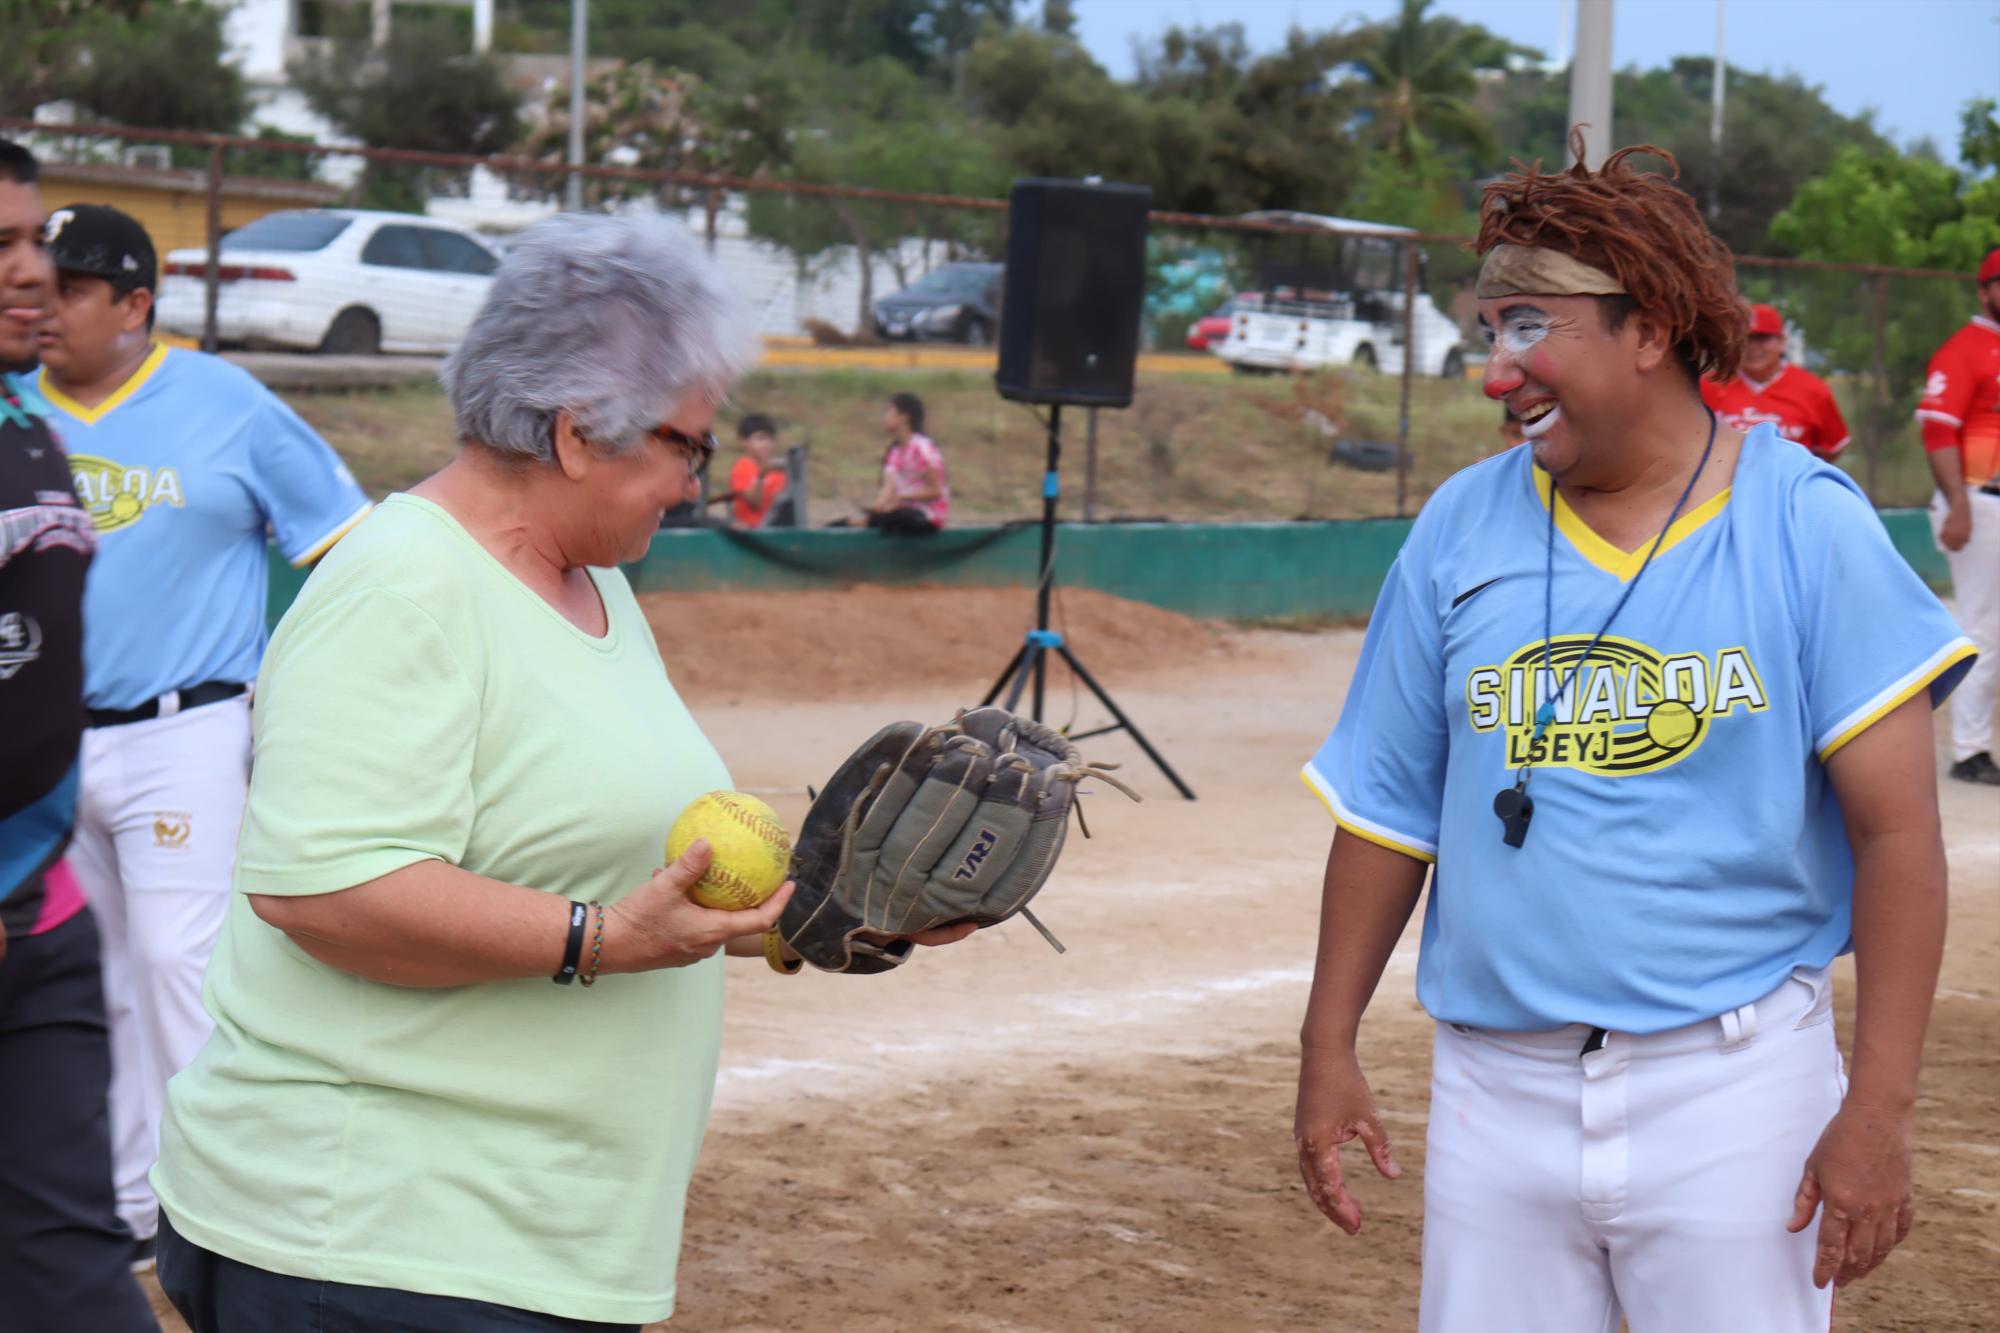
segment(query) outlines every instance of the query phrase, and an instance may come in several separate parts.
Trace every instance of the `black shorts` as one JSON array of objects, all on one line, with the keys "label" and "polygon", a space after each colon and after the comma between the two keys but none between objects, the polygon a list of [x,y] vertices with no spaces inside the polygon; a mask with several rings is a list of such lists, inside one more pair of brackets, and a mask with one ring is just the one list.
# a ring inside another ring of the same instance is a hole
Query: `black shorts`
[{"label": "black shorts", "polygon": [[302,1278],[275,1273],[216,1254],[180,1236],[163,1209],[158,1232],[158,1278],[168,1298],[194,1333],[453,1333],[637,1333],[639,1326],[578,1320],[470,1299]]}]

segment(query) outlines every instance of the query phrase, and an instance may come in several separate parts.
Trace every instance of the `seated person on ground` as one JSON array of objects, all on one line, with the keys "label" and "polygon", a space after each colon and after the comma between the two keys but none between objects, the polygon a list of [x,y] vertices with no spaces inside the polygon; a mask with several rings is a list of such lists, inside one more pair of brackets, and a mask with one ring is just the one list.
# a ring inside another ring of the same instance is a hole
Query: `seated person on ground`
[{"label": "seated person on ground", "polygon": [[754,413],[745,416],[738,424],[738,433],[744,453],[733,465],[728,480],[728,491],[716,500],[730,500],[730,521],[736,528],[749,529],[763,526],[787,479],[782,461],[775,461],[777,428],[769,416]]},{"label": "seated person on ground", "polygon": [[949,488],[944,460],[936,444],[924,434],[924,404],[916,395],[906,392],[893,395],[884,413],[883,424],[890,441],[883,458],[881,488],[867,509],[867,526],[890,533],[920,535],[936,532],[945,525],[949,508]]}]

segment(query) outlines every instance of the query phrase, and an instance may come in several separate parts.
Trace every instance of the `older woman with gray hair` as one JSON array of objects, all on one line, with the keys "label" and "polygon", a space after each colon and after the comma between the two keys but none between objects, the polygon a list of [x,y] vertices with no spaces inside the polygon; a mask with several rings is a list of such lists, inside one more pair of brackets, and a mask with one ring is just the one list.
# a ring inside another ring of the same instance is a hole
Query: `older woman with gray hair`
[{"label": "older woman with gray hair", "polygon": [[206,983],[215,1036],[172,1086],[155,1182],[162,1204],[159,1280],[196,1333],[313,1329],[495,1330],[630,1327],[671,1314],[683,1207],[717,1070],[723,982],[718,951],[758,954],[791,889],[748,912],[714,912],[687,897],[708,862],[705,843],[661,870],[666,825],[689,800],[731,778],[677,694],[618,562],[637,558],[704,455],[724,392],[754,357],[747,313],[684,229],[663,221],[565,215],[526,232],[445,373],[461,448],[438,474],[384,503],[325,559],[274,635],[258,685],[254,767],[233,905]]}]

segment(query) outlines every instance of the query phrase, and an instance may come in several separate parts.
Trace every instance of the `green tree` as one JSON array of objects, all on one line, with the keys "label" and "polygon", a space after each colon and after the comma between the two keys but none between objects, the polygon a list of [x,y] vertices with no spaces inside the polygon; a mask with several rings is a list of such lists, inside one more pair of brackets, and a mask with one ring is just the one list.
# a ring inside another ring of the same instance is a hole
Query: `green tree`
[{"label": "green tree", "polygon": [[[1705,209],[1717,205],[1710,225],[1738,254],[1766,251],[1770,221],[1792,198],[1803,183],[1828,171],[1844,145],[1879,153],[1891,148],[1866,116],[1847,117],[1827,105],[1820,90],[1791,75],[1776,77],[1729,68],[1722,155],[1718,161],[1709,135],[1714,62],[1708,57],[1683,56],[1653,70],[1624,70],[1615,75],[1613,142],[1618,145],[1653,143],[1673,152],[1681,165],[1680,183]],[[1548,170],[1567,166],[1568,72],[1521,71],[1485,85],[1478,103],[1499,144],[1495,154],[1465,159],[1466,174],[1484,176],[1501,170],[1509,158],[1542,162]]]},{"label": "green tree", "polygon": [[[1003,157],[1016,174],[1063,177],[1102,176],[1107,179],[1151,183],[1159,197],[1165,172],[1155,141],[1156,116],[1144,97],[1135,88],[1115,82],[1075,39],[1027,29],[1016,29],[984,38],[967,53],[962,70],[963,99],[972,116],[993,126]],[[1199,165],[1181,162],[1177,169],[1196,170]]]},{"label": "green tree", "polygon": [[[317,178],[318,158],[314,155],[275,148],[243,148],[225,150],[222,170],[228,175],[290,180],[312,180]],[[248,136],[261,142],[309,144],[314,142],[313,135],[293,134],[265,124],[257,124]],[[176,162],[197,167],[206,161],[205,150],[176,148]]]},{"label": "green tree", "polygon": [[[658,73],[649,60],[613,66],[587,79],[584,91],[584,161],[615,164],[648,170],[699,171],[711,166],[704,149],[713,133],[698,115],[701,81],[693,76]],[[549,89],[517,151],[556,164],[567,160],[571,91],[566,83]],[[654,192],[651,184],[587,177],[582,186],[587,203],[596,207],[609,197]]]},{"label": "green tree", "polygon": [[1490,128],[1474,107],[1479,70],[1504,68],[1510,61],[1539,54],[1499,38],[1481,27],[1442,17],[1426,17],[1433,0],[1404,0],[1396,21],[1373,31],[1373,39],[1355,55],[1354,64],[1367,87],[1363,105],[1369,120],[1369,134],[1377,144],[1390,147],[1407,166],[1432,145],[1458,146],[1488,156],[1497,148]]},{"label": "green tree", "polygon": [[154,3],[130,13],[99,13],[71,54],[57,91],[102,121],[139,127],[237,132],[248,112],[248,100],[241,73],[227,61],[222,8],[197,1],[193,3]]},{"label": "green tree", "polygon": [[240,73],[223,58],[222,7],[194,0],[176,4],[161,0],[0,0],[0,115],[27,116],[42,102],[67,99],[78,103],[82,115],[101,122],[145,127],[236,132],[247,112],[247,99]]},{"label": "green tree", "polygon": [[[364,146],[462,154],[496,154],[515,142],[519,134],[519,101],[494,58],[467,55],[456,24],[435,19],[399,17],[382,49],[372,48],[363,15],[357,15],[323,53],[308,56],[290,66],[291,78],[315,111]],[[361,200],[370,206],[420,210],[424,202],[420,170],[371,162],[360,187]]]},{"label": "green tree", "polygon": [[973,120],[991,126],[997,150],[1014,175],[1098,176],[1151,186],[1154,207],[1178,211],[1231,214],[1262,208],[1334,209],[1341,197],[1355,153],[1342,128],[1353,102],[1335,90],[1329,76],[1343,57],[1324,43],[1295,32],[1282,51],[1252,59],[1237,28],[1171,30],[1141,55],[1139,79],[1129,85],[1114,80],[1072,37],[1022,29],[988,35],[967,53],[962,70],[962,99]]},{"label": "green tree", "polygon": [[1962,110],[1960,152],[1961,160],[1974,171],[1989,171],[2000,169],[2000,116],[1995,116],[2000,107],[1993,98],[1979,98],[1968,102]]},{"label": "green tree", "polygon": [[[632,60],[647,59],[714,79],[738,72],[743,64],[807,51],[837,66],[859,66],[878,59],[887,59],[941,86],[950,83],[957,58],[985,32],[1013,26],[1012,0],[741,0],[725,5],[709,0],[591,0],[590,50]],[[570,0],[518,0],[505,8],[502,29],[510,46],[546,52],[567,51]]]},{"label": "green tree", "polygon": [[39,104],[60,97],[59,86],[82,39],[108,18],[126,18],[146,8],[142,0],[123,0],[119,3],[95,4],[88,0],[0,0],[0,116],[28,117]]},{"label": "green tree", "polygon": [[[1151,47],[1141,51],[1137,85],[1160,115],[1192,112],[1196,130],[1209,143],[1204,157],[1181,164],[1185,176],[1171,191],[1156,191],[1161,206],[1184,211],[1232,214],[1259,209],[1289,209],[1327,213],[1339,211],[1357,176],[1361,151],[1348,130],[1357,112],[1356,89],[1342,75],[1365,37],[1292,30],[1281,49],[1262,56],[1251,56],[1238,26],[1210,29],[1170,29]],[[1167,143],[1161,155],[1176,160],[1184,149]]]},{"label": "green tree", "polygon": [[[1801,258],[1972,273],[1988,249],[2000,244],[2000,175],[1975,180],[1939,161],[1892,150],[1874,153],[1852,147],[1841,150],[1829,172],[1805,182],[1769,226],[1772,241]],[[1882,448],[1910,418],[1929,356],[1973,308],[1970,285],[1958,281],[1869,277],[1836,271],[1787,279],[1783,294],[1785,313],[1804,328],[1808,343],[1836,370],[1860,375],[1865,397],[1861,439],[1870,493],[1874,494]]]},{"label": "green tree", "polygon": [[1368,156],[1348,208],[1353,217],[1447,235],[1468,235],[1477,230],[1477,215],[1466,206],[1460,187],[1461,179],[1434,150],[1426,147],[1410,162],[1393,152],[1381,151]]},{"label": "green tree", "polygon": [[[858,68],[853,78],[814,78],[808,64],[793,66],[802,86],[821,90],[819,98],[801,109],[799,128],[787,138],[783,157],[765,162],[765,175],[804,183],[865,186],[908,193],[943,193],[992,198],[1005,190],[1006,174],[987,140],[946,95],[899,63],[884,57]],[[925,252],[941,246],[939,257],[991,253],[999,241],[997,216],[841,197],[756,193],[747,202],[751,233],[786,246],[805,272],[838,247],[852,247],[862,275],[857,324],[863,330],[870,328],[874,258],[884,256],[903,282],[914,278],[901,242],[914,239]]]}]

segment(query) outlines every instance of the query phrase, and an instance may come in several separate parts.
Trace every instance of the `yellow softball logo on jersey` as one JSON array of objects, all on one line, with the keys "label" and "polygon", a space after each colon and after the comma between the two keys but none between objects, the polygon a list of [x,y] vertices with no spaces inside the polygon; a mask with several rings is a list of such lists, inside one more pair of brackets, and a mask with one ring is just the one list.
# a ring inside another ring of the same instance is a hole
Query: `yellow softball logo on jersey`
[{"label": "yellow softball logo on jersey", "polygon": [[[1716,721],[1738,712],[1755,713],[1768,709],[1768,695],[1746,649],[1739,646],[1706,653],[1664,654],[1635,640],[1606,636],[1592,652],[1588,635],[1556,638],[1545,653],[1540,640],[1523,646],[1503,663],[1473,669],[1465,680],[1470,724],[1479,732],[1506,729],[1506,767],[1566,767],[1604,776],[1622,776],[1657,771],[1680,761],[1699,747]],[[1555,705],[1552,723],[1539,740],[1534,737],[1536,713],[1566,679],[1569,685]]]},{"label": "yellow softball logo on jersey", "polygon": [[163,504],[178,508],[185,507],[185,497],[178,468],[128,467],[100,457],[72,453],[69,457],[75,491],[82,506],[89,512],[98,533],[116,531],[138,521],[150,507]]}]

